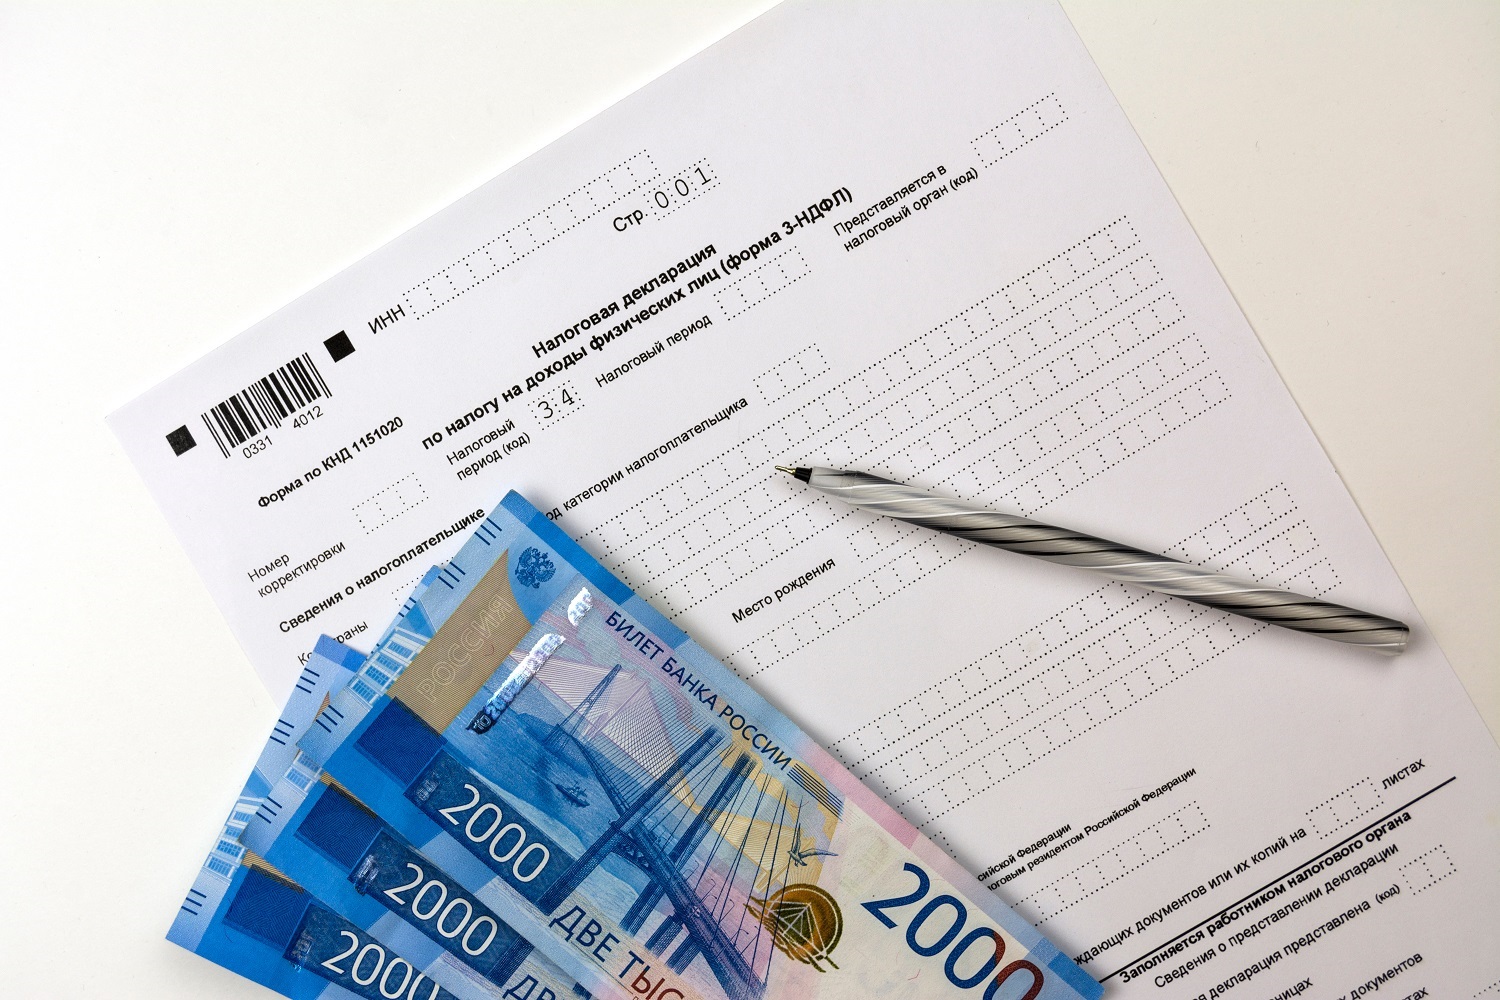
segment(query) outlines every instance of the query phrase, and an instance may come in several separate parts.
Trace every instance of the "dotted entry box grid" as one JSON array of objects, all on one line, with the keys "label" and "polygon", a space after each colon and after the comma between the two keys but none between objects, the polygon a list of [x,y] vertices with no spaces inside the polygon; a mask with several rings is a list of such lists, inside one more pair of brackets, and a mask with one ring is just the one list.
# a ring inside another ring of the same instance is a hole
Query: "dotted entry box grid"
[{"label": "dotted entry box grid", "polygon": [[[1215,617],[1205,610],[1161,596],[1130,591],[1118,584],[1105,589],[1115,613],[1101,615],[1102,607],[1093,607],[1099,621],[1064,655],[1042,665],[1020,661],[1014,648],[1001,650],[972,665],[963,681],[939,683],[939,690],[925,693],[874,729],[858,733],[858,749],[851,739],[840,740],[840,748],[859,758],[851,766],[890,796],[943,786],[943,774],[963,775],[962,761],[985,768],[995,777],[1004,777],[1037,759],[1026,747],[1026,735],[1038,722],[1090,689],[1097,693],[1098,719],[1115,714],[1154,691],[1152,681],[1162,686],[1196,664],[1191,652]],[[891,735],[891,745],[882,747],[869,742],[875,731]],[[975,693],[967,697],[957,695],[963,687]],[[996,751],[1006,760],[988,760]]]},{"label": "dotted entry box grid", "polygon": [[817,345],[809,345],[753,380],[765,403],[775,403],[803,388],[816,379],[828,373],[829,367],[823,352]]},{"label": "dotted entry box grid", "polygon": [[533,415],[543,429],[550,427],[585,407],[585,403],[572,382],[568,381],[551,385],[547,392],[537,398],[529,400],[529,406]]},{"label": "dotted entry box grid", "polygon": [[[933,819],[1076,737],[1104,723],[1267,626],[1142,590],[1110,583],[1016,636],[1009,642],[942,679],[837,740],[829,749],[879,793]],[[1213,523],[1239,522],[1243,536],[1223,543],[1220,558],[1227,563],[1258,542],[1263,526],[1240,515],[1275,520],[1290,500],[1278,484]],[[790,643],[769,644],[763,637],[734,655],[763,670],[774,651]],[[1324,559],[1315,546],[1301,557],[1317,567]]]},{"label": "dotted entry box grid", "polygon": [[993,789],[999,782],[1105,724],[1238,645],[1265,627],[1227,614],[1193,610],[1194,624],[1145,646],[1142,655],[1133,656],[1126,667],[1097,688],[1063,698],[1015,726],[1005,739],[989,742],[984,756],[976,760],[971,751],[964,766],[950,762],[914,783],[892,803],[899,809],[923,816],[922,825],[932,824],[977,796]]},{"label": "dotted entry box grid", "polygon": [[752,677],[779,662],[785,657],[874,608],[976,546],[972,543],[928,533],[919,543],[873,569],[865,571],[856,579],[813,606],[781,624],[728,658],[728,662],[744,677]]},{"label": "dotted entry box grid", "polygon": [[986,740],[1043,708],[1070,687],[1077,687],[1124,665],[1132,650],[1121,635],[1158,606],[1184,623],[1192,619],[1186,606],[1112,583],[861,726],[834,745],[851,767],[870,776],[886,795],[900,790],[932,766],[940,766],[951,752],[962,753],[975,739]]},{"label": "dotted entry box grid", "polygon": [[[768,467],[790,455],[821,454],[847,465],[884,464],[890,455],[906,455],[908,468],[924,457],[934,466],[939,459],[958,454],[1004,426],[1019,389],[1038,375],[1015,375],[1000,379],[976,377],[969,369],[985,360],[956,350],[948,333],[939,347],[918,341],[877,362],[887,388],[903,379],[927,377],[926,382],[882,408],[864,407],[848,422],[843,389],[821,393],[726,455],[752,449],[771,460],[760,466],[757,483],[766,480]],[[661,599],[678,613],[714,595],[723,587],[701,587],[705,575],[722,575],[722,561],[731,558],[748,522],[762,517],[744,510],[744,498],[754,487],[741,487],[724,503],[720,495],[737,477],[723,477],[712,462],[679,480],[673,493],[656,503],[658,519],[692,511],[716,510],[722,535],[716,540],[702,541],[702,521],[679,523],[676,534],[663,534],[631,559],[630,567],[650,599]],[[1135,401],[1134,394],[1155,392],[1189,366],[1201,365],[1205,357],[1195,339],[1185,339],[1153,355],[1146,353],[1181,316],[1174,303],[1157,299],[1096,332],[1081,346],[1050,362],[1039,360],[1043,390],[1026,389],[1029,408],[1090,376],[1133,378],[1132,398],[1117,404],[1117,409]],[[1091,294],[1086,322],[1107,319],[1114,300]],[[697,576],[675,553],[689,536],[705,572]],[[1138,292],[1139,282],[1155,281],[1155,269],[1147,266],[1136,280],[1116,287],[1119,295]],[[807,533],[819,530],[804,519],[797,524],[804,535],[789,539],[785,552],[808,540]],[[954,355],[963,358],[955,370],[932,365]],[[674,577],[658,579],[666,567],[683,571]],[[1114,283],[1130,264],[1100,283]],[[791,502],[784,492],[776,493],[783,504]]]},{"label": "dotted entry box grid", "polygon": [[[857,461],[878,450],[889,459],[904,457],[919,476],[937,469],[942,480],[966,471],[981,474],[975,481],[976,490],[1047,456],[1052,451],[1208,360],[1200,344],[1191,335],[1164,349],[1166,334],[1180,318],[1174,308],[1154,309],[1158,301],[1091,332],[1078,330],[1088,338],[1068,347],[1076,338],[1056,338],[1055,349],[1040,352],[1030,365],[1000,369],[993,357],[1007,350],[1007,337],[900,400],[901,436],[877,436],[867,421],[844,432]],[[1087,385],[1109,381],[1059,414],[1057,410]],[[987,440],[999,442],[976,455],[973,450]],[[1137,322],[1144,311],[1156,319],[1150,324]]]},{"label": "dotted entry box grid", "polygon": [[1004,497],[1024,514],[1031,514],[1071,492],[1211,410],[1232,396],[1221,377],[1214,371],[1203,376],[1097,440],[1089,442],[1026,482],[1008,491]]},{"label": "dotted entry box grid", "polygon": [[729,320],[789,287],[811,271],[799,250],[787,249],[757,266],[715,294],[715,300]]},{"label": "dotted entry box grid", "polygon": [[369,534],[409,511],[428,499],[428,495],[415,474],[408,474],[370,497],[354,506],[353,511],[362,529]]},{"label": "dotted entry box grid", "polygon": [[[984,399],[982,406],[993,422],[969,436],[958,436],[945,424],[926,437],[940,442],[943,430],[952,435],[952,443],[919,472],[936,472],[948,487],[967,497],[1004,495],[1004,489],[1033,485],[1033,493],[1047,492],[1037,484],[1048,472],[1068,463],[1058,453],[1083,466],[1076,452],[1092,448],[1100,462],[1117,461],[1123,456],[1109,447],[1119,427],[1138,413],[1142,405],[1210,372],[1208,356],[1195,336],[1188,336],[1163,348],[1170,326],[1145,332],[1115,356],[1100,355],[1098,346],[1111,339],[1112,330],[1107,327],[1033,377]],[[1070,405],[1085,378],[1101,386]],[[1037,392],[1037,383],[1056,389],[1050,396]],[[971,419],[975,410],[960,415]]]},{"label": "dotted entry box grid", "polygon": [[[757,533],[747,538],[737,531],[725,537],[733,546],[716,547],[703,524],[685,525],[677,535],[660,539],[651,552],[636,562],[633,568],[647,571],[643,579],[659,588],[652,594],[680,612],[718,593],[736,579],[744,545],[759,548],[780,541],[777,551],[750,560],[747,572],[809,541],[812,533],[823,530],[805,519],[766,528],[765,510],[745,511],[746,498],[763,488],[757,485],[735,495],[735,517],[754,516]],[[903,448],[910,467],[919,456],[935,458],[938,452],[958,454],[994,428],[976,423],[969,412],[947,417],[935,427],[922,420],[933,413],[948,412],[933,401],[931,383],[922,392],[900,401],[900,412],[874,411],[832,441],[817,444],[819,453],[840,455],[846,465],[869,466],[871,457],[894,448]],[[1111,362],[1130,367],[1123,373],[1133,379],[1130,398],[1118,403],[1117,410],[1137,401],[1134,394],[1150,395],[1169,386],[1185,370],[1206,360],[1195,340],[1182,342],[1143,362],[1130,355]],[[1048,431],[1054,448],[1100,426],[1099,422],[1113,416],[1113,410],[1089,425],[1071,424],[1064,433],[1048,423],[1033,433],[1033,439]],[[808,438],[803,420],[815,420],[818,409],[832,404],[820,399],[778,426],[791,438]],[[766,495],[781,498],[777,506],[790,502],[784,493],[771,490]],[[802,453],[803,448],[788,441],[785,454]],[[1072,363],[1067,355],[1053,365],[1064,364],[1072,371]],[[954,394],[945,382],[943,399]],[[696,570],[688,563],[694,558],[702,565]],[[1066,420],[1074,411],[1066,410],[1058,420]],[[683,548],[693,551],[677,558]]]},{"label": "dotted entry box grid", "polygon": [[[1114,635],[1128,617],[1138,616],[1147,592],[1109,584],[1053,616],[1028,629],[1008,643],[953,677],[960,689],[966,686],[965,674],[983,668],[984,676],[973,683],[981,689],[1009,679],[1032,664],[1040,665],[1063,656],[1089,662],[1103,652],[1112,660],[1124,654],[1129,642]],[[915,725],[915,719],[901,718],[899,709],[894,730],[885,731],[876,719],[875,745],[889,747]],[[1241,507],[1238,511],[1259,513],[1269,519],[1283,509],[1280,503],[1264,504],[1260,500],[1274,491],[1290,502],[1284,486],[1277,485]],[[1225,556],[1232,560],[1238,546],[1252,544],[1259,531],[1254,520],[1243,524],[1243,538],[1225,545]],[[931,714],[923,710],[918,718],[926,718]],[[1308,552],[1308,558],[1316,558],[1316,552]],[[1183,608],[1178,602],[1171,602],[1172,607]]]},{"label": "dotted entry box grid", "polygon": [[404,293],[404,302],[419,319],[443,306],[650,183],[658,174],[649,152],[641,151],[558,199]]},{"label": "dotted entry box grid", "polygon": [[[739,579],[809,540],[811,534],[821,530],[805,519],[795,523],[797,531],[789,531],[786,522],[777,523],[760,504],[748,509],[745,498],[763,488],[758,485],[734,494],[735,510],[723,512],[744,519],[719,541],[735,541],[733,548],[706,538],[702,522],[650,548],[648,553],[630,561],[631,574],[656,585],[650,597],[663,603],[675,613],[690,608],[727,588]],[[1121,364],[1133,364],[1125,370],[1127,398],[1118,387],[1110,391],[1115,407],[1105,415],[1111,416],[1139,401],[1131,397],[1163,391],[1186,373],[1191,374],[1207,360],[1196,338],[1188,338],[1140,362],[1127,353],[1147,341],[1163,324],[1171,325],[1179,315],[1174,304],[1156,303],[1135,311],[1132,316],[1148,314],[1155,318],[1152,324],[1131,322],[1111,328],[1112,346],[1128,351]],[[887,412],[869,413],[838,447],[822,444],[822,452],[849,455],[857,465],[864,454],[855,447],[860,436],[894,440],[909,427],[922,434],[929,448],[935,439],[911,407],[920,397],[908,397],[901,403],[904,413],[899,421]],[[801,438],[807,428],[796,426],[809,416],[804,410],[792,420],[779,422],[777,429]],[[828,632],[828,608],[815,608],[807,617],[820,623],[813,631],[816,638]],[[1109,467],[1075,469],[1079,482]],[[1148,437],[1138,450],[1186,421],[1182,420]],[[1170,410],[1180,391],[1145,416]],[[1067,441],[1077,433],[1054,434],[1054,439]],[[1076,370],[1075,361],[1065,358],[1068,370]],[[921,371],[915,359],[900,359]],[[1065,489],[1076,488],[1077,481],[1060,484]],[[757,672],[764,667],[758,663],[748,668]],[[1088,300],[1096,305],[1102,300],[1092,295]],[[700,501],[692,500],[686,506],[699,507]],[[781,646],[773,636],[769,646]],[[777,506],[773,493],[767,503]],[[756,530],[747,533],[752,521]]]},{"label": "dotted entry box grid", "polygon": [[[896,434],[912,448],[932,448],[932,418],[970,423],[987,416],[986,430],[1001,422],[1007,405],[1015,406],[1007,393],[1025,378],[1010,346],[1018,336],[1027,338],[1026,350],[1037,350],[1026,328],[975,351],[974,341],[989,332],[984,310],[974,309],[858,373],[857,378],[837,387],[826,396],[841,407],[822,433],[793,442],[800,452],[813,447],[852,463],[863,461],[880,451],[885,456],[900,454]],[[1068,334],[1100,316],[1101,297],[1092,297],[1088,316],[1069,309],[1070,330],[1061,331],[1056,323],[1040,338],[1041,354],[1030,363],[1041,364],[1052,351],[1065,349]],[[1118,295],[1128,295],[1139,290],[1139,283],[1132,281],[1129,288],[1118,288]],[[1147,266],[1152,276],[1141,275],[1142,281],[1154,280],[1154,270]],[[1120,272],[1105,279],[1109,284],[1119,280]]]},{"label": "dotted entry box grid", "polygon": [[[772,516],[779,507],[779,497],[771,482],[762,480],[758,485],[745,491],[740,498],[748,523],[737,544],[705,564],[693,559],[704,542],[712,542],[712,537],[697,531],[684,532],[656,547],[650,560],[642,560],[642,569],[660,569],[657,574],[672,580],[653,594],[673,609],[689,607],[703,599],[701,595],[714,594],[736,583],[782,554],[803,535],[792,521]],[[681,569],[688,562],[693,562],[692,569]]]},{"label": "dotted entry box grid", "polygon": [[[822,398],[838,408],[828,411],[826,427],[839,419],[846,428],[862,421],[865,407],[883,405],[881,401],[902,398],[908,386],[892,380],[891,373],[882,369],[887,362],[900,363],[903,352],[915,349],[960,357],[998,323],[1008,322],[1019,314],[1009,306],[1007,296],[1011,289],[1023,283],[1056,292],[1112,264],[1140,242],[1129,222],[1121,218],[1099,229],[962,313],[966,340],[955,338],[955,328],[940,327],[922,336],[942,338],[937,348],[912,342],[828,388]],[[786,453],[778,448],[810,446],[812,441],[786,436],[786,423],[807,417],[798,410],[733,446],[721,458],[739,450],[754,459],[741,470],[727,476],[723,463],[712,461],[652,494],[641,504],[617,515],[586,535],[595,539],[606,557],[623,548],[637,547],[649,536],[668,536],[679,528],[679,519],[659,509],[693,476],[712,484],[712,493],[733,492],[742,488],[741,478],[764,476],[766,457],[782,462]],[[704,512],[700,504],[683,517],[696,518]],[[763,439],[772,434],[778,437],[777,448],[768,446]]]},{"label": "dotted entry box grid", "polygon": [[1345,827],[1379,808],[1383,803],[1383,795],[1369,778],[1363,778],[1305,812],[1307,823],[1319,837],[1325,837]]},{"label": "dotted entry box grid", "polygon": [[[1069,343],[1069,338],[1112,308],[1136,296],[1161,280],[1154,267],[1144,254],[1124,264],[1067,299],[1055,303],[1026,324],[998,336],[990,335],[1020,318],[1023,311],[1046,304],[1046,299],[1089,274],[1067,266],[1075,253],[1070,251],[856,373],[837,387],[852,424],[863,419],[862,407],[891,407],[893,400],[906,403],[915,396],[911,380],[922,377],[932,380],[919,386],[924,389],[950,373],[961,373],[971,390],[991,385],[997,378],[1011,377]],[[1017,286],[1046,286],[1044,291],[1014,295]],[[1077,255],[1092,258],[1087,252],[1090,240],[1080,244]],[[1057,272],[1053,281],[1046,272]],[[1100,260],[1100,267],[1113,260]]]},{"label": "dotted entry box grid", "polygon": [[1143,868],[1210,827],[1198,803],[1194,801],[1174,811],[1108,851],[1046,884],[1020,901],[1031,906],[1039,925]]},{"label": "dotted entry box grid", "polygon": [[1068,116],[1055,94],[1049,94],[970,141],[984,166],[990,166],[1067,121]]},{"label": "dotted entry box grid", "polygon": [[1413,860],[1400,866],[1400,872],[1410,890],[1415,894],[1421,893],[1456,872],[1456,868],[1444,847],[1440,844],[1423,853]]},{"label": "dotted entry box grid", "polygon": [[[879,367],[881,394],[897,393],[883,408],[873,405],[849,412],[849,379],[673,483],[673,489],[652,497],[635,510],[610,519],[601,531],[608,556],[630,544],[634,552],[616,557],[613,568],[638,580],[648,599],[663,602],[672,613],[685,610],[725,589],[736,577],[727,560],[743,544],[760,547],[749,563],[754,569],[803,543],[820,529],[805,519],[793,522],[802,535],[766,535],[767,511],[748,508],[744,501],[773,475],[768,468],[789,454],[817,453],[860,464],[862,456],[895,449],[891,442],[927,435],[932,428],[922,420],[939,419],[980,432],[970,413],[974,400],[959,394],[971,384],[984,390],[983,380],[933,366],[956,355],[964,366],[973,358],[951,329],[940,327],[865,369],[862,376]],[[1160,278],[1148,259],[1139,258],[1114,267],[1080,293],[1048,310],[1080,334],[1095,320],[1107,319],[1121,296],[1137,295]],[[1174,301],[1160,296],[1113,324],[1093,358],[1108,355],[1138,345],[1181,317]],[[1108,263],[1097,251],[1103,229],[1038,270],[1062,266],[1061,274],[1082,276],[1088,273],[1066,263],[1075,252]],[[992,316],[988,307],[966,310],[964,331],[971,333],[977,318]],[[736,462],[737,471],[727,476],[726,460],[753,451],[758,461]],[[703,514],[713,511],[717,536],[705,538]],[[1189,364],[1175,355],[1151,362],[1158,375],[1167,363]],[[845,431],[830,439],[824,429],[842,419]],[[781,550],[762,554],[766,542],[783,538]],[[910,379],[928,377],[921,392],[911,392]],[[1064,350],[1064,343],[1044,345],[1044,353]],[[783,491],[776,494],[778,507],[790,502]],[[1132,354],[1119,364],[1141,365]],[[1124,235],[1113,222],[1111,240]],[[1179,343],[1178,353],[1197,344]]]},{"label": "dotted entry box grid", "polygon": [[659,218],[669,215],[719,186],[719,178],[705,157],[696,161],[688,167],[662,180],[648,201],[648,208],[653,216]]},{"label": "dotted entry box grid", "polygon": [[1278,484],[1169,549],[1164,554],[1201,566],[1214,561],[1234,545],[1284,527],[1289,521],[1296,522],[1298,507],[1284,484]]},{"label": "dotted entry box grid", "polygon": [[392,599],[398,603],[406,601],[410,597],[426,571],[411,577],[404,582],[395,586],[391,589]]}]

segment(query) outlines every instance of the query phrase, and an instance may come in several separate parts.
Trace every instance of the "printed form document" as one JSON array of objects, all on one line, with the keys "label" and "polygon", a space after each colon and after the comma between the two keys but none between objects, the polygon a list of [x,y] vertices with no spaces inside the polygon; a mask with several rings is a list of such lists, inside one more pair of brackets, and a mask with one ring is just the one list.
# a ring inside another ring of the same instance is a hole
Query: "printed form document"
[{"label": "printed form document", "polygon": [[[373,638],[423,571],[449,555],[508,488],[525,492],[610,568],[808,729],[876,790],[1120,996],[1271,998],[1500,995],[1500,753],[1061,9],[1041,2],[958,6],[787,6],[768,13],[270,317],[119,411],[111,422],[276,700],[286,695],[320,632],[354,643]],[[853,512],[773,470],[773,463],[858,468],[1404,620],[1415,626],[1411,650],[1392,660]]]}]

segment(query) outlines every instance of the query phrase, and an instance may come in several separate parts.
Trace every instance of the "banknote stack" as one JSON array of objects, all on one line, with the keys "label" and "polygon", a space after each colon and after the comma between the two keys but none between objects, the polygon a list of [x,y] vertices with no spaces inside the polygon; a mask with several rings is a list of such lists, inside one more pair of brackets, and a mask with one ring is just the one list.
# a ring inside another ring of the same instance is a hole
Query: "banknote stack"
[{"label": "banknote stack", "polygon": [[582,996],[660,1000],[972,996],[983,1000],[1098,997],[1101,987],[737,677],[616,579],[522,497],[511,492],[450,561],[429,571],[367,655],[322,638],[167,935],[171,941],[288,997],[550,1000]]}]

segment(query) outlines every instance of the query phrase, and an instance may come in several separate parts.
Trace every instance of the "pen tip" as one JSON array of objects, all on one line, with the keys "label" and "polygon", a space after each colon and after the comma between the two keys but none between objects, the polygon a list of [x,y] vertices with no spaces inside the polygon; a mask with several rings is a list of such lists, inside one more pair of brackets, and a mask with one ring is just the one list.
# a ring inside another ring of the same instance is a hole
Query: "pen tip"
[{"label": "pen tip", "polygon": [[779,471],[783,472],[790,475],[795,475],[796,471],[794,467],[779,465],[774,466],[774,468]]},{"label": "pen tip", "polygon": [[812,471],[810,468],[775,465],[777,470],[793,476],[803,482],[809,482]]}]

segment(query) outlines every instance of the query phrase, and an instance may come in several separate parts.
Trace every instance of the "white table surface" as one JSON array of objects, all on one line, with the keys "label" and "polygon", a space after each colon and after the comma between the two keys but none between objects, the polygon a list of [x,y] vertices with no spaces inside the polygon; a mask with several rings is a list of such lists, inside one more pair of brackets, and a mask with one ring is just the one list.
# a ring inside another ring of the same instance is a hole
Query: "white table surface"
[{"label": "white table surface", "polygon": [[[0,4],[0,488],[5,726],[0,733],[0,991],[8,997],[262,997],[270,994],[168,944],[162,937],[277,712],[102,420],[105,413],[751,17],[764,2],[653,2],[632,4]],[[1066,0],[1067,10],[1493,731],[1500,732],[1500,32],[1500,6],[1491,2],[1319,3]]]}]

